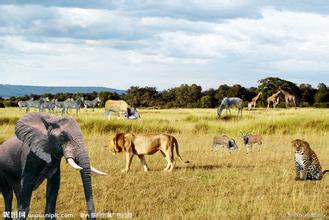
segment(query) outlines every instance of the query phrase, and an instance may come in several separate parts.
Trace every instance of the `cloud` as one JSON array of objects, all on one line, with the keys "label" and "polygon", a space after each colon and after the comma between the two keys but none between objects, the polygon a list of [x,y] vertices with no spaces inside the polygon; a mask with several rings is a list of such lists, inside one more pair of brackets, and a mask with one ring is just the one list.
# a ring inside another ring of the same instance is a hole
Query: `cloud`
[{"label": "cloud", "polygon": [[[199,1],[193,0],[183,1],[96,1],[56,1],[27,1],[23,4],[16,2],[0,1],[0,60],[0,70],[8,75],[7,80],[11,82],[24,81],[23,74],[31,74],[47,84],[71,83],[77,85],[84,85],[91,83],[98,86],[107,81],[106,86],[126,88],[132,85],[160,85],[160,89],[183,83],[198,82],[207,87],[215,87],[220,83],[244,83],[248,85],[255,85],[258,79],[275,74],[287,78],[296,79],[298,74],[311,83],[317,84],[314,74],[324,81],[329,83],[329,77],[324,76],[328,69],[329,49],[328,39],[329,35],[329,18],[328,8],[323,0],[311,5],[301,1],[294,3],[290,1],[258,1],[254,0],[240,1],[217,1],[213,0]],[[53,80],[48,82],[45,74],[50,74]],[[17,76],[9,75],[13,73]]]}]

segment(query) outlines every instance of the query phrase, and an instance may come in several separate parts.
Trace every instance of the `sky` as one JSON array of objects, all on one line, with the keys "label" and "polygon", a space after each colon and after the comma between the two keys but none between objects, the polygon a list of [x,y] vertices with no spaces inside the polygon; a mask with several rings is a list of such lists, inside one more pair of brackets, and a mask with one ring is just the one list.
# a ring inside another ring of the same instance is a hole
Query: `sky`
[{"label": "sky", "polygon": [[269,76],[279,77],[297,83],[309,83],[316,87],[320,81],[329,84],[329,1],[325,0],[183,0],[117,0],[113,1],[59,0],[45,1],[23,0],[0,0],[0,84],[11,84],[53,86],[103,86],[120,89],[127,89],[131,86],[153,86],[160,90],[177,86],[184,83],[189,84],[195,83],[205,88],[217,88],[221,84],[240,84],[247,87],[257,86],[259,80]]}]

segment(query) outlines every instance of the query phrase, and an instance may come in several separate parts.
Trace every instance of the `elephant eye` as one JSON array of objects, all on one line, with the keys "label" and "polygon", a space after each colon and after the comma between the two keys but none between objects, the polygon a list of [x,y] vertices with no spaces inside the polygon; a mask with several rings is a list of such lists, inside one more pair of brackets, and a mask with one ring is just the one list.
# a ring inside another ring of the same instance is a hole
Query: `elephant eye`
[{"label": "elephant eye", "polygon": [[67,142],[69,139],[68,135],[64,132],[61,132],[60,136],[59,137],[60,141],[63,142]]}]

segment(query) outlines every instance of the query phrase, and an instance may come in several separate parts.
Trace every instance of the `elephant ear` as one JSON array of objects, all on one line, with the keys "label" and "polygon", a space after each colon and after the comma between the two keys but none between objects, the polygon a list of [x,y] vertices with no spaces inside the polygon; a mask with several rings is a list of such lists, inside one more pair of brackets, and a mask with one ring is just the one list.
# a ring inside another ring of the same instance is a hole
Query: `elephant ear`
[{"label": "elephant ear", "polygon": [[50,150],[48,142],[48,129],[51,125],[48,121],[50,120],[50,116],[45,114],[37,113],[32,113],[25,116],[19,120],[16,124],[15,133],[18,139],[22,141],[25,144],[29,146],[32,152],[47,163],[51,163],[51,157]]}]

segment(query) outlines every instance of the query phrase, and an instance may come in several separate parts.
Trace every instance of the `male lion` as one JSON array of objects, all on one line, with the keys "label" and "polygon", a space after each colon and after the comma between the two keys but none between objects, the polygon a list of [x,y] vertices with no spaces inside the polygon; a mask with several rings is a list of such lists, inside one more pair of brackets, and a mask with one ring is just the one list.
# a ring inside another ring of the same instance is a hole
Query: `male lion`
[{"label": "male lion", "polygon": [[112,141],[108,146],[110,151],[114,154],[124,151],[126,152],[126,167],[121,172],[128,172],[134,155],[138,156],[146,173],[149,169],[145,160],[144,155],[150,155],[160,151],[167,161],[168,163],[164,170],[167,171],[167,170],[172,171],[175,163],[174,158],[174,148],[176,148],[177,155],[181,162],[185,163],[189,163],[189,161],[184,162],[179,153],[178,144],[176,138],[170,135],[160,134],[136,135],[129,133],[118,133],[113,136]]}]

